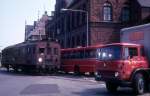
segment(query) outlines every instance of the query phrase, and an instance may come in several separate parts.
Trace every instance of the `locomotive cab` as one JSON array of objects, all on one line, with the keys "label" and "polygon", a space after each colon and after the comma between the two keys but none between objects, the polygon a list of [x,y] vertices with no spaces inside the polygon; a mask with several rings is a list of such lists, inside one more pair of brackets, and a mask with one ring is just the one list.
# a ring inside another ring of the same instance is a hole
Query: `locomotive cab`
[{"label": "locomotive cab", "polygon": [[44,43],[40,42],[42,43],[38,43],[37,46],[37,60],[36,60],[38,65],[37,66],[44,69],[48,70],[52,70],[59,69],[60,67],[60,55],[59,50],[60,52],[60,48],[59,44],[51,42]]}]

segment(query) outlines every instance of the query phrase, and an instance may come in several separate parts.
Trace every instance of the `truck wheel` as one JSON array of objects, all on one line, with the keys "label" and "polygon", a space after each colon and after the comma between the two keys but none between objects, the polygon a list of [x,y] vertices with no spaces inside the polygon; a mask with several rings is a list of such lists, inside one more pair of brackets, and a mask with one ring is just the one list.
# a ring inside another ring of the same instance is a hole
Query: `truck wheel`
[{"label": "truck wheel", "polygon": [[106,87],[108,91],[112,93],[117,91],[118,85],[114,83],[110,82],[106,82]]},{"label": "truck wheel", "polygon": [[145,82],[142,74],[139,73],[135,75],[133,83],[133,89],[136,93],[137,94],[143,94],[145,90]]},{"label": "truck wheel", "polygon": [[90,72],[90,76],[94,76],[94,72]]}]

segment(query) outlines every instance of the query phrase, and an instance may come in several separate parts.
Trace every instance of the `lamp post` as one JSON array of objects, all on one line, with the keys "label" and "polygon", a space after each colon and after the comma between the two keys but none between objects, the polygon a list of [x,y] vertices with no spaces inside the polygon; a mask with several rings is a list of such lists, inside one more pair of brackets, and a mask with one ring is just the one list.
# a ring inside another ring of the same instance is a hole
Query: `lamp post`
[{"label": "lamp post", "polygon": [[0,65],[1,67],[1,62],[2,56],[1,47],[3,46],[0,46]]},{"label": "lamp post", "polygon": [[89,16],[88,11],[81,10],[69,9],[61,9],[61,11],[68,11],[77,12],[81,12],[86,14],[86,19],[87,23],[86,28],[86,38],[87,40],[86,45],[88,48],[89,44]]}]

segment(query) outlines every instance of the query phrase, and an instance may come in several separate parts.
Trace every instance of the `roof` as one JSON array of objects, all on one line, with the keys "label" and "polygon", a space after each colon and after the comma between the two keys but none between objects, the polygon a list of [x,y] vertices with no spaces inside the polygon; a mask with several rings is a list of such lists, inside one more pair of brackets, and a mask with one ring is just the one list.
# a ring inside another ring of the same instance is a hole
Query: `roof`
[{"label": "roof", "polygon": [[107,44],[102,47],[104,47],[117,45],[120,46],[143,46],[139,44],[129,43],[113,43],[111,44]]},{"label": "roof", "polygon": [[126,28],[121,29],[121,33],[122,31],[133,30],[139,28],[146,28],[150,27],[150,23],[146,23],[148,24],[137,25],[139,26],[134,26]]},{"label": "roof", "polygon": [[139,4],[143,7],[150,7],[150,0],[137,0]]},{"label": "roof", "polygon": [[67,7],[71,5],[72,4],[74,0],[65,0],[66,4]]},{"label": "roof", "polygon": [[117,46],[115,45],[120,46],[143,46],[139,44],[127,43],[113,43],[111,44],[98,45],[85,47],[76,48],[72,48],[62,49],[60,50],[64,52],[65,51],[73,51],[86,50],[94,49],[106,47],[111,46]]}]

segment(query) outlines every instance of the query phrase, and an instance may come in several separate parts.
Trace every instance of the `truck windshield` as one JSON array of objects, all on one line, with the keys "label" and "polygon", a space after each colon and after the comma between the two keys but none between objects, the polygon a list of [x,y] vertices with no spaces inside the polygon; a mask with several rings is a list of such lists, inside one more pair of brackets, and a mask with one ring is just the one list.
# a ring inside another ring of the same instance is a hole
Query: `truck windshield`
[{"label": "truck windshield", "polygon": [[97,52],[97,58],[100,60],[116,60],[121,59],[121,46],[107,46],[109,47],[104,47],[99,49]]}]

